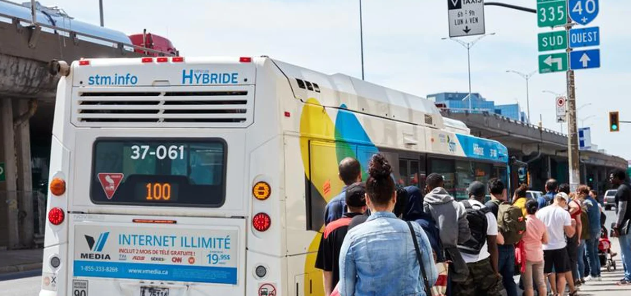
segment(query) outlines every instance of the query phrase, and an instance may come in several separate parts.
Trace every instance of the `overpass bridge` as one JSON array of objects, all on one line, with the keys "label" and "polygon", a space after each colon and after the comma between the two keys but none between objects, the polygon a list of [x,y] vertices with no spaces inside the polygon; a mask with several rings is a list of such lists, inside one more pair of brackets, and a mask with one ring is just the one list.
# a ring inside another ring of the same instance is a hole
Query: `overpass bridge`
[{"label": "overpass bridge", "polygon": [[[473,135],[498,141],[507,146],[510,156],[528,165],[529,185],[535,190],[543,191],[545,182],[549,178],[554,178],[563,183],[568,183],[568,140],[567,135],[538,126],[504,117],[500,115],[487,112],[467,112],[442,109],[443,116],[462,121],[467,125]],[[603,193],[607,187],[607,174],[612,170],[617,168],[627,170],[628,164],[626,160],[616,156],[606,154],[604,150],[597,151],[587,150],[580,150],[581,182]]]},{"label": "overpass bridge", "polygon": [[151,55],[166,55],[158,51],[133,45],[124,33],[95,26],[72,19],[61,10],[44,7],[35,2],[29,7],[11,2],[0,0],[0,140],[0,167],[4,174],[0,181],[0,246],[12,249],[32,246],[34,235],[43,235],[43,226],[38,217],[46,211],[41,207],[45,204],[46,183],[48,176],[48,167],[55,95],[58,78],[50,74],[48,64],[52,60],[64,60],[69,62],[83,58],[96,57],[121,58]]}]

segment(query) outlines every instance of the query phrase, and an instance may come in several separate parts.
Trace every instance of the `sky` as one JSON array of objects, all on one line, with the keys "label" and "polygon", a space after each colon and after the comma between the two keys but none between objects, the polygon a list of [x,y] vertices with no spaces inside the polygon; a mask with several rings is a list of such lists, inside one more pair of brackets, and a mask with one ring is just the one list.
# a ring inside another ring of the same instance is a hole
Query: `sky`
[{"label": "sky", "polygon": [[[141,33],[143,29],[170,38],[183,56],[255,56],[264,55],[328,74],[341,73],[361,78],[359,18],[359,0],[353,0],[150,0],[103,0],[106,27],[130,34]],[[448,36],[447,0],[362,0],[363,18],[365,76],[367,81],[423,97],[438,92],[468,92],[467,51],[456,42],[440,39]],[[579,124],[591,127],[593,143],[608,153],[631,160],[631,124],[622,124],[619,134],[609,132],[608,111],[620,111],[621,120],[631,120],[630,94],[627,87],[631,80],[631,32],[626,25],[631,12],[629,0],[600,0],[600,15],[588,26],[601,26],[601,68],[576,71],[576,91],[578,112]],[[535,14],[486,5],[485,12],[486,32],[496,34],[484,38],[471,49],[472,90],[499,104],[519,103],[526,112],[526,84],[525,79],[505,71],[512,70],[529,73],[538,69],[537,34],[551,29],[538,28]],[[543,90],[565,94],[566,82],[564,73],[537,74],[530,79],[529,93],[531,121],[537,123],[542,119],[544,127],[560,132],[562,126],[556,122],[555,96]],[[75,19],[95,24],[99,23],[98,0],[39,0],[43,5],[60,7]],[[535,8],[536,0],[495,0],[501,2]],[[567,133],[567,125],[563,125],[563,132]]]}]

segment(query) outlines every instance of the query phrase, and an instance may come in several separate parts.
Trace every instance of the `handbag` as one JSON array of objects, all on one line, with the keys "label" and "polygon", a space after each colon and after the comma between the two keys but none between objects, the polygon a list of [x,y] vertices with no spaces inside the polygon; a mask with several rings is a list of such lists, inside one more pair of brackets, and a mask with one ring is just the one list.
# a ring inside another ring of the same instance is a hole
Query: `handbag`
[{"label": "handbag", "polygon": [[415,249],[418,262],[419,263],[420,273],[422,277],[424,282],[424,286],[426,295],[432,295],[425,271],[423,262],[422,257],[415,232],[413,227],[410,221],[407,221],[408,226],[411,234]]}]

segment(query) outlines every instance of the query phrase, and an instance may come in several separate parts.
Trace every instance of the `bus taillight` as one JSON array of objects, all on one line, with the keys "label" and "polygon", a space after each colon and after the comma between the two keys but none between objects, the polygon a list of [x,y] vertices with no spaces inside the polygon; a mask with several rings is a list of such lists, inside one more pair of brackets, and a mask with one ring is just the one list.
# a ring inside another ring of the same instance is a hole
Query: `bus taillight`
[{"label": "bus taillight", "polygon": [[65,216],[64,211],[60,208],[56,207],[50,210],[48,214],[48,219],[51,224],[55,225],[59,225],[64,222]]},{"label": "bus taillight", "polygon": [[184,62],[184,58],[182,57],[173,57],[172,60],[172,62]]},{"label": "bus taillight", "polygon": [[252,58],[250,57],[240,57],[240,62],[243,63],[248,63],[252,62]]},{"label": "bus taillight", "polygon": [[168,58],[166,57],[159,57],[156,59],[158,63],[163,63],[168,62]]},{"label": "bus taillight", "polygon": [[271,194],[271,188],[269,184],[261,181],[262,182],[257,182],[253,187],[252,192],[254,197],[259,200],[266,200]]},{"label": "bus taillight", "polygon": [[64,194],[66,190],[66,184],[64,180],[60,178],[56,177],[51,182],[49,187],[52,194],[56,196],[60,196]]},{"label": "bus taillight", "polygon": [[263,232],[269,229],[271,225],[271,219],[269,215],[265,213],[258,213],[253,217],[252,222],[253,227],[257,230],[261,232]]},{"label": "bus taillight", "polygon": [[143,57],[141,60],[142,63],[151,63],[153,62],[153,58],[149,57]]}]

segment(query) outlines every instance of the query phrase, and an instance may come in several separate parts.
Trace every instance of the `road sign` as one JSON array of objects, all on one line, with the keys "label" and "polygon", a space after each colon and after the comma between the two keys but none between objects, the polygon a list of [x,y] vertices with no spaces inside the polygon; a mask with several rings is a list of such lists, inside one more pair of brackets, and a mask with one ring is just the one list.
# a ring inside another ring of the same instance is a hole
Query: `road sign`
[{"label": "road sign", "polygon": [[566,53],[555,53],[549,54],[539,55],[539,73],[541,74],[565,71],[568,69],[568,58]]},{"label": "road sign", "polygon": [[556,109],[557,121],[558,123],[562,123],[566,122],[566,106],[567,108],[566,102],[566,98],[564,97],[557,97],[556,100]]},{"label": "road sign", "polygon": [[597,16],[599,12],[599,0],[569,0],[568,4],[569,6],[569,13],[572,20],[582,25],[588,24],[594,20]]},{"label": "road sign", "polygon": [[554,50],[567,49],[567,36],[566,31],[554,31],[552,32],[538,33],[538,43],[539,51],[541,52]]},{"label": "road sign", "polygon": [[447,0],[448,4],[449,34],[450,37],[455,37],[479,35],[485,34],[484,4],[484,0]]},{"label": "road sign", "polygon": [[569,35],[570,47],[573,48],[596,46],[600,45],[600,34],[599,27],[591,27],[587,28],[583,28],[571,29]]},{"label": "road sign", "polygon": [[600,68],[600,49],[592,49],[594,50],[574,51],[570,53],[570,59],[571,69],[574,70],[586,69],[595,68]]},{"label": "road sign", "polygon": [[566,0],[538,0],[537,7],[538,27],[552,27],[562,25],[567,23],[567,4]]},{"label": "road sign", "polygon": [[582,150],[587,150],[591,149],[591,131],[590,127],[586,127],[582,128],[579,128],[578,132],[579,138],[579,149]]},{"label": "road sign", "polygon": [[0,182],[2,182],[6,180],[5,173],[5,165],[4,163],[0,163]]}]

